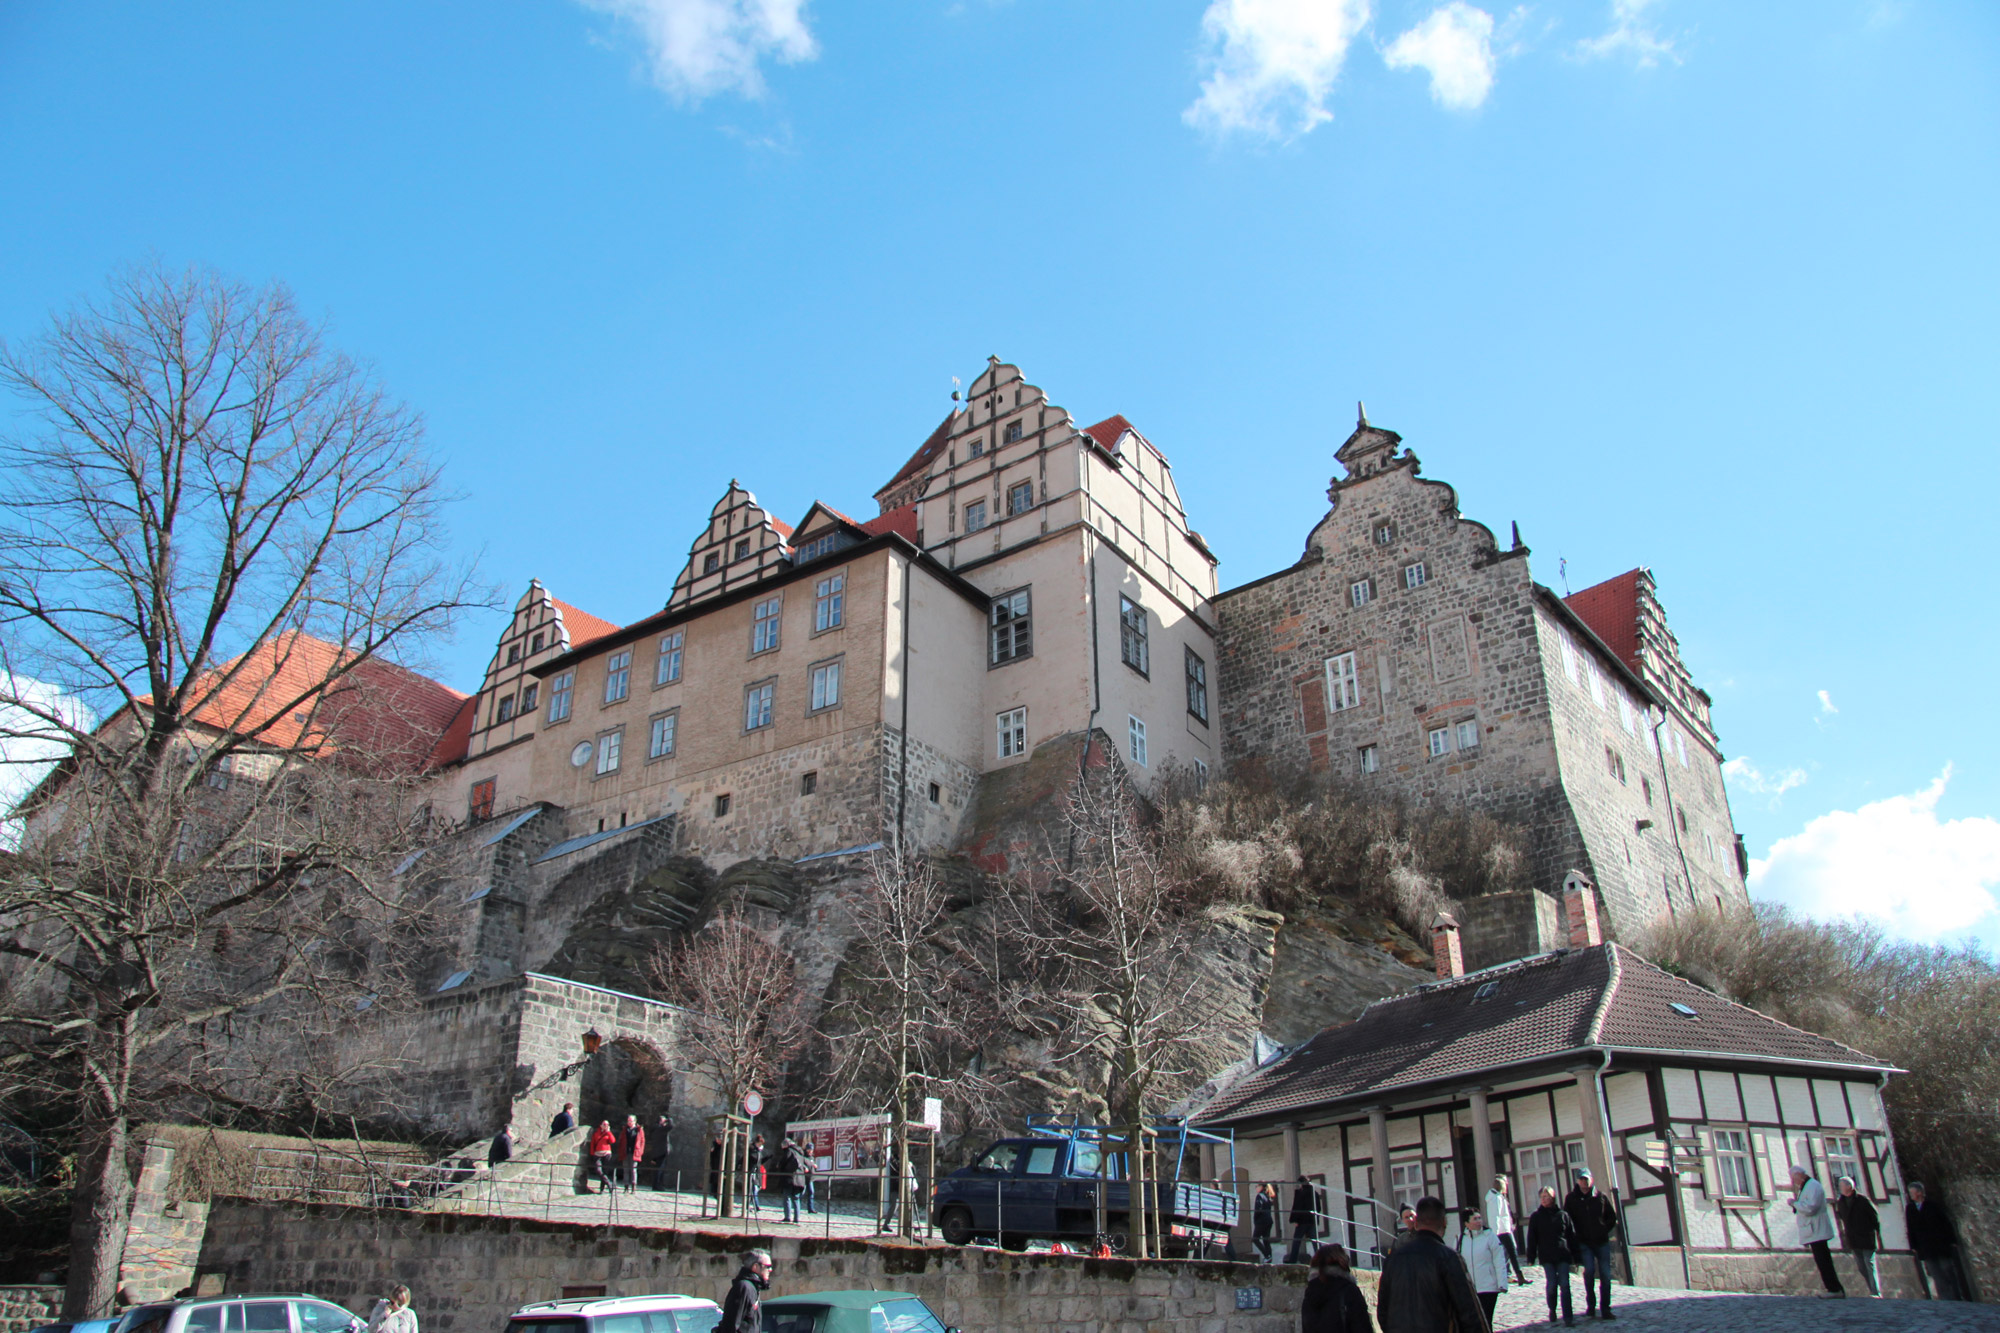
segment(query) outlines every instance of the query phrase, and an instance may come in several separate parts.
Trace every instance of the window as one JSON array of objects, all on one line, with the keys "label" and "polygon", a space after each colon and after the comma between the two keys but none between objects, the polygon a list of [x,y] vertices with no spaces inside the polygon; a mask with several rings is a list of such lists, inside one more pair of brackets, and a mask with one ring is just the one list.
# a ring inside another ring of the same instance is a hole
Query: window
[{"label": "window", "polygon": [[1758,1194],[1748,1132],[1744,1129],[1718,1129],[1712,1131],[1717,1175],[1716,1189],[1723,1198],[1757,1198]]},{"label": "window", "polygon": [[1360,748],[1358,753],[1360,770],[1364,775],[1379,772],[1380,764],[1379,747],[1371,744]]},{"label": "window", "polygon": [[1461,751],[1476,749],[1480,743],[1480,727],[1476,720],[1459,721],[1455,730],[1456,747]]},{"label": "window", "polygon": [[353,1316],[344,1309],[321,1301],[299,1300],[293,1303],[298,1317],[301,1333],[346,1333],[353,1321]]},{"label": "window", "polygon": [[964,508],[964,526],[967,533],[976,531],[986,526],[986,504],[984,500],[975,500],[967,503]]},{"label": "window", "polygon": [[1372,584],[1370,580],[1364,579],[1350,584],[1350,595],[1351,605],[1358,608],[1368,603],[1372,598]]},{"label": "window", "polygon": [[1561,651],[1565,673],[1571,678],[1572,682],[1580,686],[1582,682],[1581,670],[1575,648],[1566,636],[1560,640]]},{"label": "window", "polygon": [[1003,443],[1009,443],[1018,442],[1023,437],[1023,423],[1017,420],[1008,424],[1005,428],[1003,439]]},{"label": "window", "polygon": [[937,782],[933,781],[928,783],[928,803],[935,805],[939,803],[942,794],[941,785]]},{"label": "window", "polygon": [[1147,764],[1147,740],[1145,723],[1135,716],[1128,716],[1128,757],[1131,762],[1143,766]]},{"label": "window", "polygon": [[748,731],[768,727],[772,722],[775,682],[765,682],[746,689],[744,729]]},{"label": "window", "polygon": [[846,544],[842,539],[843,534],[836,530],[806,542],[797,549],[795,559],[798,564],[804,564],[830,553]]},{"label": "window", "polygon": [[548,721],[552,723],[565,720],[570,716],[574,677],[574,671],[565,671],[554,678],[551,683],[551,698],[547,714]]},{"label": "window", "polygon": [[1334,711],[1342,711],[1355,706],[1359,703],[1358,676],[1354,653],[1350,652],[1328,659],[1325,664],[1329,707]]},{"label": "window", "polygon": [[608,660],[604,694],[604,701],[607,705],[625,699],[629,692],[631,651],[628,649],[612,654]]},{"label": "window", "polygon": [[733,560],[742,560],[748,558],[750,554],[750,539],[746,537],[738,540],[735,545],[733,556]]},{"label": "window", "polygon": [[703,569],[704,574],[713,573],[719,568],[720,556],[719,552],[711,551],[704,556]]},{"label": "window", "polygon": [[1393,523],[1385,522],[1376,525],[1374,529],[1374,542],[1379,546],[1386,546],[1392,544],[1395,538],[1395,527]]},{"label": "window", "polygon": [[1521,1207],[1524,1212],[1531,1212],[1542,1188],[1553,1188],[1559,1205],[1566,1196],[1568,1183],[1564,1178],[1569,1164],[1582,1158],[1581,1140],[1569,1144],[1557,1143],[1541,1144],[1517,1148],[1515,1156],[1521,1191]]},{"label": "window", "polygon": [[675,631],[662,637],[660,641],[656,671],[656,687],[678,682],[682,674],[684,639],[684,631]]},{"label": "window", "polygon": [[1650,807],[1653,803],[1653,797],[1649,778],[1642,774],[1642,793],[1645,803]]},{"label": "window", "polygon": [[1846,1135],[1826,1135],[1823,1140],[1826,1159],[1826,1167],[1831,1178],[1827,1183],[1830,1187],[1836,1184],[1839,1177],[1846,1176],[1854,1181],[1857,1193],[1867,1194],[1867,1182],[1861,1168],[1861,1162],[1854,1137]]},{"label": "window", "polygon": [[1002,595],[995,599],[990,608],[990,643],[991,665],[997,665],[1030,655],[1032,645],[1030,589],[1024,588]]},{"label": "window", "polygon": [[537,633],[532,636],[530,647],[530,653],[540,653],[543,649],[545,642],[545,635],[541,633]]},{"label": "window", "polygon": [[1195,785],[1197,791],[1204,789],[1208,782],[1210,774],[1209,766],[1206,761],[1196,758],[1192,762]]},{"label": "window", "polygon": [[1392,1198],[1396,1208],[1412,1207],[1426,1194],[1422,1160],[1390,1164],[1390,1178]]},{"label": "window", "polygon": [[1675,812],[1679,827],[1680,832],[1685,835],[1689,832],[1689,827],[1684,808],[1676,808]]},{"label": "window", "polygon": [[1149,625],[1147,613],[1143,606],[1130,598],[1121,595],[1119,603],[1121,655],[1122,662],[1143,674],[1149,674]]},{"label": "window", "polygon": [[243,1333],[289,1333],[291,1325],[286,1302],[279,1300],[248,1302],[233,1308],[232,1313],[238,1317],[231,1319],[232,1331],[239,1330]]},{"label": "window", "polygon": [[487,779],[472,785],[469,796],[469,817],[474,823],[492,818],[496,792],[496,779]]},{"label": "window", "polygon": [[835,573],[817,582],[815,593],[815,632],[821,632],[841,626],[843,622],[845,573]]},{"label": "window", "polygon": [[1621,692],[1617,700],[1621,724],[1628,734],[1634,732],[1635,720],[1634,711],[1628,699]]},{"label": "window", "polygon": [[519,662],[522,655],[520,646],[517,644],[513,644],[508,647],[507,654],[507,664],[511,665]]},{"label": "window", "polygon": [[519,713],[525,714],[535,711],[538,697],[538,682],[526,685],[522,693]]},{"label": "window", "polygon": [[808,796],[816,794],[818,775],[816,770],[803,773],[800,780],[800,789],[801,795]]},{"label": "window", "polygon": [[1428,752],[1433,757],[1440,757],[1448,753],[1450,749],[1450,733],[1448,728],[1442,727],[1436,727],[1428,731]]},{"label": "window", "polygon": [[969,459],[983,456],[986,450],[985,437],[981,435],[975,435],[967,438],[968,454]]},{"label": "window", "polygon": [[811,711],[817,711],[838,706],[840,699],[841,664],[838,660],[813,667],[811,674]]},{"label": "window", "polygon": [[515,712],[516,698],[511,694],[499,700],[496,712],[496,722],[505,722],[512,719]]},{"label": "window", "polygon": [[1026,708],[1017,708],[997,715],[997,756],[1002,759],[1021,755],[1026,752]]},{"label": "window", "polygon": [[1031,480],[1017,483],[1009,487],[1006,494],[1008,516],[1020,514],[1032,508],[1034,504],[1034,484]]},{"label": "window", "polygon": [[1184,649],[1184,662],[1188,712],[1204,724],[1209,720],[1205,661],[1191,649]]},{"label": "window", "polygon": [[1404,568],[1405,588],[1414,589],[1423,585],[1427,580],[1426,568],[1424,562],[1418,562]]},{"label": "window", "polygon": [[715,817],[720,818],[728,815],[731,807],[731,793],[722,793],[715,796],[713,807]]},{"label": "window", "polygon": [[677,713],[671,713],[652,719],[650,731],[649,758],[656,759],[672,755],[675,749],[677,726]]},{"label": "window", "polygon": [[622,746],[622,731],[610,731],[599,737],[597,748],[597,759],[595,773],[600,776],[616,772],[620,765]]},{"label": "window", "polygon": [[774,650],[779,647],[781,598],[773,597],[756,603],[753,610],[753,635],[752,654]]},{"label": "window", "polygon": [[1621,756],[1614,748],[1607,746],[1605,752],[1608,774],[1622,784],[1627,783],[1625,767]]}]

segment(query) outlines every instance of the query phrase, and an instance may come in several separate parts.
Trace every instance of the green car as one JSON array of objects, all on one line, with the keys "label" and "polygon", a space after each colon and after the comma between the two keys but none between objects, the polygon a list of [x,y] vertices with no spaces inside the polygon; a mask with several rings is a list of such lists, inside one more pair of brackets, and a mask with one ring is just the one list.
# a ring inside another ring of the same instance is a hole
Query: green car
[{"label": "green car", "polygon": [[762,1301],[762,1333],[961,1333],[958,1329],[947,1327],[920,1298],[908,1292],[851,1290],[789,1295]]}]

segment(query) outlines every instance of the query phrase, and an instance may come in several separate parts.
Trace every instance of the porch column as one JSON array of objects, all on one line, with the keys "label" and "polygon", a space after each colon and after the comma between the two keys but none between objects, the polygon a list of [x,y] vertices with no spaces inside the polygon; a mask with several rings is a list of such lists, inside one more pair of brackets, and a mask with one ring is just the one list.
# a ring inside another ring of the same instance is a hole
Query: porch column
[{"label": "porch column", "polygon": [[[1475,1087],[1469,1094],[1471,1113],[1475,1167],[1478,1177],[1477,1186],[1473,1193],[1474,1197],[1483,1200],[1483,1196],[1491,1187],[1496,1174],[1487,1088]],[[1488,1218],[1489,1227],[1494,1223]]]},{"label": "porch column", "polygon": [[1288,1124],[1284,1129],[1284,1143],[1285,1185],[1292,1185],[1302,1173],[1299,1136],[1300,1124]]},{"label": "porch column", "polygon": [[1620,1197],[1611,1171],[1605,1125],[1600,1110],[1596,1068],[1590,1067],[1572,1071],[1577,1087],[1584,1131],[1586,1161],[1597,1187],[1614,1200]]},{"label": "porch column", "polygon": [[1386,1124],[1387,1106],[1370,1107],[1369,1115],[1375,1199],[1383,1206],[1373,1221],[1384,1237],[1394,1234],[1396,1215],[1390,1177],[1389,1152]]}]

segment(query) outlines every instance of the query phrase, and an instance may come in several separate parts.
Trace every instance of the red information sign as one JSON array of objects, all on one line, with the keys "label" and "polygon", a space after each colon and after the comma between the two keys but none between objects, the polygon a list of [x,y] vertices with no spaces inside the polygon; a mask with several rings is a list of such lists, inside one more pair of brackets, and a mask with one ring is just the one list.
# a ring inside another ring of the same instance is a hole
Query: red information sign
[{"label": "red information sign", "polygon": [[805,1147],[820,1175],[874,1175],[883,1170],[892,1141],[891,1117],[886,1114],[811,1121],[794,1121],[787,1128],[787,1132]]}]

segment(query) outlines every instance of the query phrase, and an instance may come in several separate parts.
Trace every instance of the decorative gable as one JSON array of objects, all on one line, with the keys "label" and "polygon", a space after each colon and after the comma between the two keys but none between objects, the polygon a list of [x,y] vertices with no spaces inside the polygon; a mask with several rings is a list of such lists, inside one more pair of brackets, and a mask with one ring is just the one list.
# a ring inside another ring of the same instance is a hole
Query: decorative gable
[{"label": "decorative gable", "polygon": [[707,529],[692,545],[688,562],[677,578],[666,608],[678,610],[792,567],[791,528],[760,506],[753,494],[733,479],[723,497],[713,507]]}]

